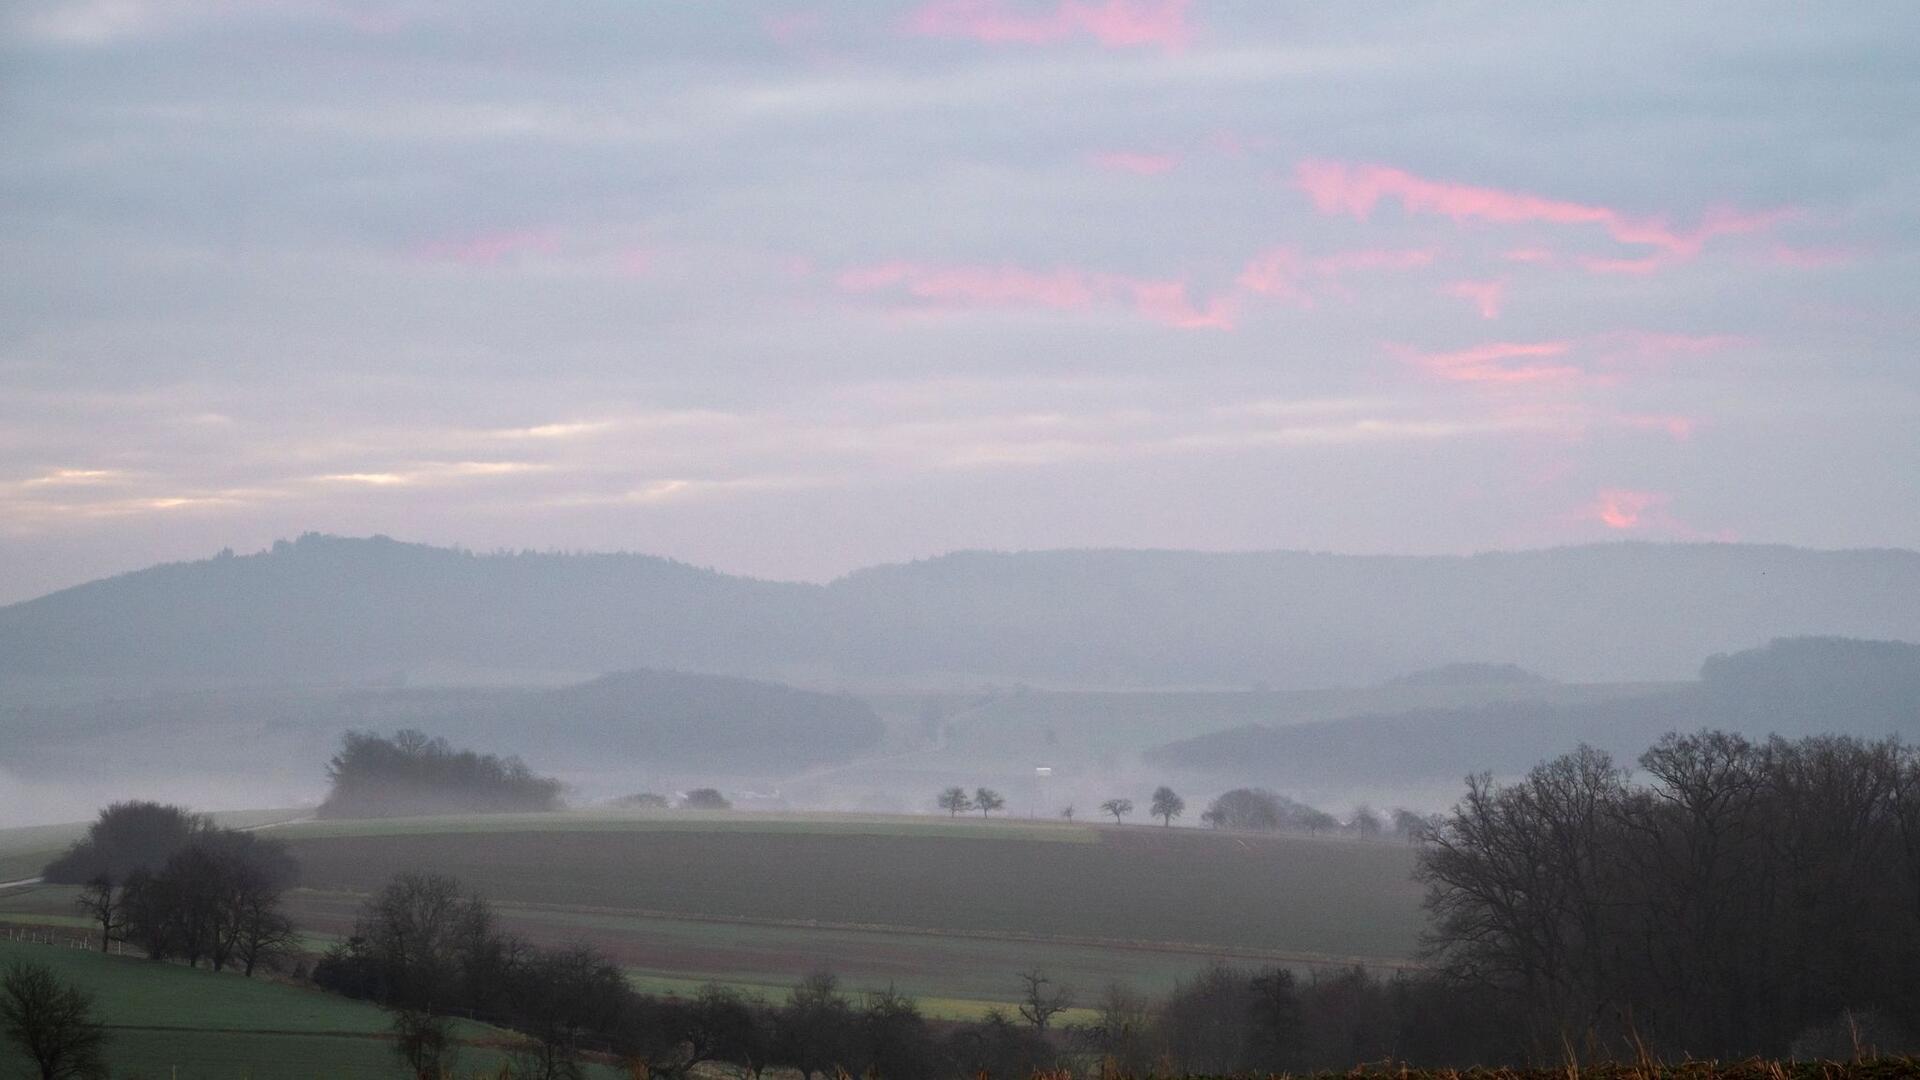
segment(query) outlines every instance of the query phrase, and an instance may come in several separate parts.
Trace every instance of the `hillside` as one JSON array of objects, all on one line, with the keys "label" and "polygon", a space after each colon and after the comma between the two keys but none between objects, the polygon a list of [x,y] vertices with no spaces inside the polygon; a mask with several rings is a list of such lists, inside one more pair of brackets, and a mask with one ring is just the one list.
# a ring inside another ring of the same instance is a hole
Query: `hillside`
[{"label": "hillside", "polygon": [[99,781],[110,775],[153,773],[200,779],[237,744],[250,748],[249,778],[279,783],[260,792],[267,802],[316,796],[323,766],[345,730],[416,728],[491,752],[521,756],[539,769],[567,775],[617,773],[650,783],[669,783],[686,773],[698,778],[767,775],[847,760],[879,743],[883,725],[870,707],[855,698],[746,679],[674,672],[631,671],[554,689],[346,689],[321,687],[239,688],[128,697],[100,702],[0,709],[0,757],[24,773]]},{"label": "hillside", "polygon": [[1149,764],[1206,775],[1218,782],[1253,782],[1286,786],[1323,783],[1330,777],[1409,784],[1456,779],[1472,772],[1516,773],[1587,742],[1629,764],[1663,733],[1711,727],[1740,732],[1758,740],[1775,733],[1790,737],[1829,733],[1920,740],[1920,644],[1823,638],[1777,640],[1765,647],[1711,658],[1703,665],[1700,682],[1660,688],[1643,694],[1590,701],[1517,700],[1454,708],[1430,708],[1287,725],[1247,725],[1180,740],[1146,752]]},{"label": "hillside", "polygon": [[[51,966],[60,977],[95,994],[108,1033],[106,1059],[115,1076],[245,1076],[263,1080],[337,1080],[341,1078],[385,1079],[404,1075],[390,1041],[391,1019],[377,1007],[301,987],[72,948],[0,941],[0,967],[17,960]],[[499,1031],[461,1020],[456,1027],[465,1065],[495,1070],[508,1059]],[[0,1076],[27,1076],[26,1064],[8,1044],[0,1044]]]},{"label": "hillside", "polygon": [[754,581],[641,555],[473,554],[387,540],[307,536],[260,553],[154,567],[0,609],[0,668],[16,697],[63,680],[92,680],[100,687],[373,678],[440,669],[498,678],[516,672],[596,674],[635,668],[667,668],[873,688],[1020,682],[1068,687],[1147,688],[1268,685],[1280,689],[1372,684],[1413,671],[1464,662],[1514,664],[1552,679],[1581,682],[1686,678],[1702,658],[1782,636],[1819,635],[1920,640],[1920,553],[1894,550],[1826,552],[1735,544],[1620,544],[1458,557],[1369,557],[1281,552],[1230,554],[1135,551],[969,553],[861,571],[825,586]]}]

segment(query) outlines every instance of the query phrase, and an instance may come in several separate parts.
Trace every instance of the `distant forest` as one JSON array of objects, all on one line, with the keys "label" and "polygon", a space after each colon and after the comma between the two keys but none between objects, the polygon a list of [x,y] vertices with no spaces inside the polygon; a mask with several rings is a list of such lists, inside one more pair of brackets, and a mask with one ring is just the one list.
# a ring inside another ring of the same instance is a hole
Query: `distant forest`
[{"label": "distant forest", "polygon": [[860,571],[824,586],[752,580],[641,555],[475,554],[399,542],[308,535],[260,553],[153,567],[0,609],[0,673],[40,677],[356,677],[434,665],[595,673],[642,668],[693,670],[812,682],[949,678],[1114,687],[1272,686],[1279,689],[1368,684],[1453,661],[1495,659],[1566,682],[1682,679],[1700,658],[1783,636],[1819,634],[1920,641],[1920,607],[1893,599],[1920,595],[1920,553],[1896,550],[1827,552],[1738,544],[1616,544],[1463,557],[1365,557],[1297,552],[1223,554],[1141,551],[968,553]]},{"label": "distant forest", "polygon": [[349,732],[327,768],[331,789],[316,815],[323,818],[370,818],[472,812],[546,811],[560,809],[562,786],[558,780],[535,775],[520,759],[454,749],[446,740],[408,729],[389,738],[368,732]]},{"label": "distant forest", "polygon": [[1702,667],[1699,681],[1645,694],[1577,704],[1516,700],[1457,709],[1435,709],[1287,725],[1248,725],[1191,738],[1150,751],[1145,758],[1156,766],[1269,783],[1302,784],[1327,776],[1366,776],[1391,783],[1453,778],[1485,770],[1516,775],[1567,746],[1587,742],[1626,758],[1668,731],[1708,728],[1798,736],[1826,732],[1872,737],[1895,735],[1920,740],[1920,646],[1897,642],[1802,638],[1775,641],[1763,648],[1710,658]]}]

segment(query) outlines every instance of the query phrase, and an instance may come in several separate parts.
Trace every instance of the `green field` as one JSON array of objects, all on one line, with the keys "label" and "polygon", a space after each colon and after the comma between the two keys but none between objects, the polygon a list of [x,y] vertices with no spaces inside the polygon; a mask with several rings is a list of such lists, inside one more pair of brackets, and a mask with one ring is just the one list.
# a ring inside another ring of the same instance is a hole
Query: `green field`
[{"label": "green field", "polygon": [[[391,1078],[405,1076],[387,1040],[388,1017],[374,1006],[298,987],[63,947],[0,942],[0,965],[19,959],[47,965],[68,980],[94,993],[110,1034],[108,1059],[115,1075],[252,1078],[256,1080]],[[495,1046],[502,1033],[479,1025],[461,1024],[459,1036],[468,1043],[461,1056],[462,1069],[483,1069],[500,1064],[503,1052]],[[26,1075],[10,1049],[0,1045],[0,1076]]]},{"label": "green field", "polygon": [[[1396,843],[1215,833],[1191,828],[894,816],[572,812],[373,821],[301,821],[274,828],[303,865],[303,886],[290,897],[293,915],[316,947],[348,932],[365,896],[402,871],[428,869],[452,874],[494,903],[506,927],[540,944],[588,941],[613,955],[641,988],[682,993],[712,979],[775,998],[811,969],[834,969],[853,990],[893,987],[921,998],[933,1016],[971,1016],[1016,997],[1015,973],[1037,965],[1090,998],[1111,981],[1158,993],[1216,959],[1245,964],[1405,966],[1413,954],[1422,920],[1410,848]],[[82,928],[68,887],[39,886],[0,893],[0,924]]]},{"label": "green field", "polygon": [[711,978],[776,997],[810,969],[831,968],[856,989],[891,986],[923,998],[938,1015],[967,1016],[1016,996],[1015,972],[1038,965],[1090,995],[1111,981],[1159,992],[1216,959],[1249,964],[1404,966],[1414,951],[1421,921],[1410,848],[1395,843],[1220,834],[1193,829],[923,817],[571,813],[368,822],[306,822],[276,830],[302,861],[306,887],[293,900],[301,924],[325,936],[346,933],[365,894],[403,870],[428,868],[452,874],[495,902],[505,925],[537,942],[589,941],[611,953],[643,987],[683,990]]}]

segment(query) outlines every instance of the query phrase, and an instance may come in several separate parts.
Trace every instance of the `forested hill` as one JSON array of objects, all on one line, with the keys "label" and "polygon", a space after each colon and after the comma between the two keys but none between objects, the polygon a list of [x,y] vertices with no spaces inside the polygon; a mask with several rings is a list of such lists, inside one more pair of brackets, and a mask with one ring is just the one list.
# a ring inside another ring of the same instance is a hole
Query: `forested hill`
[{"label": "forested hill", "polygon": [[1616,544],[1463,557],[1365,557],[1286,552],[1233,554],[1133,551],[967,553],[861,571],[825,586],[749,580],[642,555],[474,554],[393,541],[307,536],[260,553],[154,567],[0,609],[0,673],[16,676],[250,679],[358,678],[437,665],[595,673],[642,667],[729,673],[835,685],[989,681],[1088,686],[1357,686],[1448,663],[1500,661],[1560,680],[1685,679],[1709,656],[1796,634],[1920,640],[1920,554],[1902,549],[1823,552],[1772,546]]},{"label": "forested hill", "polygon": [[1584,743],[1607,751],[1626,764],[1666,732],[1714,729],[1740,733],[1758,741],[1776,733],[1789,739],[1831,734],[1875,739],[1893,736],[1920,743],[1920,645],[1830,638],[1796,638],[1706,660],[1697,682],[1674,685],[1642,695],[1572,703],[1516,700],[1452,709],[1427,709],[1387,715],[1360,715],[1293,725],[1248,725],[1184,739],[1147,752],[1147,760],[1158,766],[1208,775],[1222,782],[1252,782],[1288,786],[1365,780],[1402,784],[1453,779],[1483,770],[1512,775]]}]

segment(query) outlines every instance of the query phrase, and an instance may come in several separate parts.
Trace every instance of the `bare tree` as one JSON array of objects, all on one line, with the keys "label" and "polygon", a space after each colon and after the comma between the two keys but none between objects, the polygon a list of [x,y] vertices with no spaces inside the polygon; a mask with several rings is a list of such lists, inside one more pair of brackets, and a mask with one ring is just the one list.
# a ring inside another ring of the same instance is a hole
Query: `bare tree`
[{"label": "bare tree", "polygon": [[1152,796],[1151,807],[1152,815],[1163,819],[1163,826],[1170,826],[1171,820],[1182,815],[1185,807],[1184,799],[1167,786],[1163,785],[1156,789]]},{"label": "bare tree", "polygon": [[101,873],[88,882],[76,899],[76,903],[101,930],[100,949],[104,953],[109,951],[112,942],[121,938],[126,926],[126,915],[122,905],[122,895],[111,875]]},{"label": "bare tree", "polygon": [[975,792],[973,798],[975,806],[982,812],[983,818],[989,815],[992,811],[1001,809],[1004,805],[1004,799],[999,793],[984,787],[980,787]]},{"label": "bare tree", "polygon": [[1124,798],[1116,798],[1102,803],[1100,808],[1102,812],[1113,816],[1117,824],[1121,823],[1123,816],[1131,813],[1134,808],[1132,800]]},{"label": "bare tree", "polygon": [[1065,820],[1071,822],[1075,816],[1075,806],[1069,805],[1060,810],[1060,817]]},{"label": "bare tree", "polygon": [[93,995],[62,982],[51,969],[39,964],[15,961],[0,976],[0,1033],[32,1062],[42,1080],[105,1077],[108,1071],[101,1055],[108,1035],[97,1016]]},{"label": "bare tree", "polygon": [[1367,840],[1377,839],[1383,831],[1383,825],[1379,816],[1369,806],[1363,805],[1356,808],[1350,820],[1350,824],[1360,838]]},{"label": "bare tree", "polygon": [[1037,1030],[1045,1030],[1054,1016],[1073,1006],[1073,996],[1070,988],[1056,985],[1038,968],[1019,973],[1022,989],[1022,999],[1019,1008],[1020,1015]]},{"label": "bare tree", "polygon": [[937,801],[940,808],[948,810],[951,816],[956,816],[960,813],[970,811],[973,807],[973,802],[971,798],[963,788],[955,786],[944,790],[939,796]]},{"label": "bare tree", "polygon": [[278,896],[253,893],[242,899],[238,908],[233,952],[245,975],[251,977],[258,969],[273,970],[290,953],[298,942],[298,934],[292,922],[278,908]]}]

